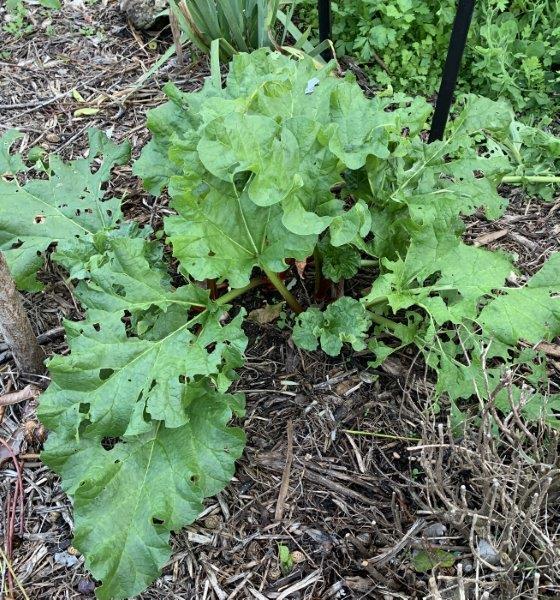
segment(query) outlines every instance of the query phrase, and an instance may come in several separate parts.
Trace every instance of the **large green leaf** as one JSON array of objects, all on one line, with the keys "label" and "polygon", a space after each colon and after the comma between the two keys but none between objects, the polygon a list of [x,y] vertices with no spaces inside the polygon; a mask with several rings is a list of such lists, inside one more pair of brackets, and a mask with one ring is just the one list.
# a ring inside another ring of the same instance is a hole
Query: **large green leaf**
[{"label": "large green leaf", "polygon": [[[90,150],[89,159],[78,159],[66,164],[55,155],[50,157],[48,179],[31,179],[21,186],[16,179],[8,180],[0,179],[0,248],[5,254],[15,280],[19,287],[30,290],[38,290],[41,286],[35,276],[42,263],[41,254],[55,241],[60,252],[81,257],[90,250],[94,252],[95,236],[117,227],[121,219],[120,202],[117,198],[104,199],[104,185],[108,180],[113,166],[124,162],[129,158],[129,144],[116,145],[98,130],[89,130]],[[70,262],[65,266],[81,268],[80,260],[75,265]],[[103,155],[102,161],[98,164],[96,158]],[[12,157],[10,164],[15,164]]]},{"label": "large green leaf", "polygon": [[70,429],[50,435],[42,456],[44,461],[62,476],[65,488],[73,498],[75,518],[75,546],[86,554],[86,566],[103,584],[96,592],[99,599],[106,600],[128,598],[142,592],[155,578],[172,553],[169,544],[170,533],[194,521],[202,509],[202,500],[222,489],[230,480],[234,471],[234,461],[241,455],[244,445],[244,435],[241,430],[226,426],[233,413],[242,414],[243,398],[217,393],[204,383],[196,383],[188,388],[182,400],[185,424],[169,430],[161,421],[146,422],[146,432],[138,435],[125,436],[110,449],[104,449],[101,435],[72,436]]},{"label": "large green leaf", "polygon": [[259,266],[279,273],[287,268],[284,259],[289,258],[304,259],[312,253],[317,237],[312,235],[299,236],[288,231],[282,223],[282,212],[279,206],[259,207],[249,200],[246,192],[237,197],[234,186],[223,182],[212,188],[206,189],[201,197],[194,196],[189,185],[182,189],[186,179],[178,177],[173,179],[171,190],[174,199],[173,206],[180,216],[167,218],[165,225],[174,254],[179,260],[183,272],[199,280],[207,278],[227,278],[232,287],[242,287],[248,283],[253,268]]},{"label": "large green leaf", "polygon": [[493,300],[482,310],[480,317],[480,323],[488,335],[494,336],[504,343],[516,345],[521,339],[534,345],[543,340],[549,340],[560,334],[560,253],[553,254],[538,272],[522,288],[508,288],[504,293]]},{"label": "large green leaf", "polygon": [[172,288],[169,276],[165,270],[160,244],[156,245],[141,238],[116,238],[108,241],[105,253],[101,255],[95,255],[87,264],[88,269],[87,282],[80,282],[76,290],[82,303],[89,308],[112,312],[125,310],[134,314],[147,310],[154,305],[165,310],[170,306],[181,306],[186,313],[194,306],[201,308],[209,306],[208,292],[198,286],[190,285],[176,289]]},{"label": "large green leaf", "polygon": [[[184,94],[168,86],[166,92],[174,106],[160,107],[151,113],[148,124],[153,134],[152,140],[135,166],[135,172],[143,178],[148,189],[157,193],[165,183],[169,185],[175,208],[182,212],[185,196],[204,198],[203,211],[213,212],[218,190],[230,214],[234,196],[263,208],[278,205],[280,210],[269,213],[276,222],[279,213],[282,227],[302,238],[318,235],[330,227],[332,244],[341,245],[368,234],[371,222],[366,206],[355,198],[345,204],[332,191],[342,180],[342,173],[349,166],[363,163],[368,155],[388,156],[389,133],[394,134],[398,120],[384,110],[385,105],[366,100],[356,83],[332,77],[331,66],[318,70],[312,59],[296,60],[262,50],[251,55],[240,54],[233,60],[226,87],[222,90],[207,83],[199,93]],[[246,207],[244,219],[249,230],[259,230],[266,213]],[[360,122],[366,126],[353,147],[348,139],[356,133]],[[212,261],[215,267],[224,257],[218,251],[219,259]],[[237,261],[241,254],[234,250],[232,261]],[[224,272],[213,270],[214,276],[226,276]],[[201,269],[187,270],[194,276]],[[295,255],[285,254],[280,258],[289,258]]]},{"label": "large green leaf", "polygon": [[[184,404],[184,396],[190,383],[200,376],[211,376],[224,387],[231,364],[237,366],[242,363],[241,354],[246,346],[246,339],[240,327],[242,313],[225,326],[220,323],[220,311],[206,311],[201,316],[189,319],[184,308],[175,306],[158,320],[143,337],[128,335],[123,321],[124,311],[110,312],[90,310],[88,322],[66,323],[71,353],[67,356],[55,356],[48,362],[52,383],[42,398],[40,415],[46,426],[57,428],[62,420],[78,434],[82,429],[89,433],[103,432],[106,436],[117,436],[141,430],[145,411],[154,419],[163,420],[168,427],[179,427],[187,421]],[[223,374],[224,362],[227,368]]]}]

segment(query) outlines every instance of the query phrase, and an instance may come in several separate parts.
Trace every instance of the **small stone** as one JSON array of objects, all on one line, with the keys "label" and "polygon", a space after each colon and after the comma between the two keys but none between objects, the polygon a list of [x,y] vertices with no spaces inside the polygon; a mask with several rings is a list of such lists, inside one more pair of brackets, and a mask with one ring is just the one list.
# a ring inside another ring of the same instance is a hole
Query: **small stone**
[{"label": "small stone", "polygon": [[149,29],[155,22],[168,8],[167,0],[121,0],[120,7],[135,28],[140,29]]},{"label": "small stone", "polygon": [[78,550],[74,547],[73,546],[69,546],[67,549],[68,554],[75,556],[77,556],[80,554]]},{"label": "small stone", "polygon": [[61,552],[55,553],[54,558],[56,563],[66,567],[73,567],[79,562],[77,557],[70,554],[66,551]]},{"label": "small stone", "polygon": [[79,583],[78,581],[77,591],[82,594],[91,594],[94,592],[95,588],[95,584],[93,581],[83,578],[85,579],[80,579]]},{"label": "small stone", "polygon": [[499,565],[501,562],[500,556],[496,549],[486,540],[480,539],[478,543],[477,551],[481,559],[492,565]]},{"label": "small stone", "polygon": [[439,538],[444,536],[447,531],[447,527],[442,523],[438,522],[429,525],[424,529],[423,533],[425,537],[430,539],[433,538]]},{"label": "small stone", "polygon": [[282,573],[281,572],[280,567],[276,566],[270,569],[268,573],[268,578],[271,580],[275,580],[279,579]]},{"label": "small stone", "polygon": [[304,554],[300,551],[295,551],[291,552],[291,557],[294,564],[297,564],[305,562],[306,558]]},{"label": "small stone", "polygon": [[60,136],[54,133],[47,133],[45,136],[45,137],[48,142],[55,143],[59,143],[60,141]]}]

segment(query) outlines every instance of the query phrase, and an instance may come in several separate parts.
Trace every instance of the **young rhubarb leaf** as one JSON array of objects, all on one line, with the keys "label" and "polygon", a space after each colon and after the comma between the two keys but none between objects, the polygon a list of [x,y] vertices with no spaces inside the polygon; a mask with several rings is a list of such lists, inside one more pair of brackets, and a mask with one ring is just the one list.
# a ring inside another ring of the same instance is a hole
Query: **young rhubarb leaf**
[{"label": "young rhubarb leaf", "polygon": [[321,258],[322,262],[321,266],[323,275],[327,278],[334,282],[338,282],[343,279],[350,279],[356,275],[360,266],[360,252],[350,245],[344,245],[336,247],[332,246],[327,239],[321,242],[320,247]]},{"label": "young rhubarb leaf", "polygon": [[367,331],[371,323],[366,310],[360,302],[349,297],[344,297],[330,304],[323,312],[316,308],[311,308],[298,316],[293,332],[293,341],[301,348],[311,351],[316,350],[320,342],[322,350],[331,356],[337,356],[340,352],[344,342],[350,343],[355,351],[365,350],[366,345],[365,340]]}]

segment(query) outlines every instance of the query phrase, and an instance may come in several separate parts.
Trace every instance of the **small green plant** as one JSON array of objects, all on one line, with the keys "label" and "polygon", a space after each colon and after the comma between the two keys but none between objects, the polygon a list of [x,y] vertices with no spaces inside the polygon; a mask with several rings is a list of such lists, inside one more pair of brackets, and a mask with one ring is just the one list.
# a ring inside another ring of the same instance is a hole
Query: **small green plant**
[{"label": "small green plant", "polygon": [[[3,26],[3,30],[16,38],[22,37],[30,33],[34,30],[34,25],[27,20],[27,15],[26,0],[6,0],[6,6],[9,17],[7,23]],[[61,6],[59,0],[39,0],[39,5],[49,9],[59,10]]]},{"label": "small green plant", "polygon": [[[352,77],[336,78],[333,63],[320,69],[310,57],[299,61],[264,49],[235,55],[224,87],[216,70],[197,93],[183,93],[171,84],[164,88],[170,101],[149,112],[148,126],[153,136],[132,168],[154,196],[167,190],[174,215],[165,217],[163,234],[124,219],[118,198],[104,197],[112,167],[128,160],[129,146],[114,144],[98,131],[90,131],[90,157],[64,164],[57,156],[40,159],[45,172],[23,184],[14,175],[28,170],[20,154],[9,152],[19,134],[10,130],[0,141],[0,246],[20,287],[37,291],[44,252],[67,270],[84,311],[84,321],[65,321],[70,352],[49,360],[51,384],[41,399],[39,417],[50,431],[42,458],[58,474],[74,506],[75,546],[85,555],[87,568],[103,583],[95,592],[101,600],[133,597],[150,584],[170,557],[169,534],[196,520],[206,497],[216,494],[231,478],[246,441],[242,430],[229,424],[232,416],[243,416],[244,396],[228,392],[245,360],[244,307],[232,308],[232,301],[268,281],[298,316],[292,337],[302,347],[337,355],[346,343],[371,350],[373,368],[403,346],[417,347],[436,381],[436,396],[456,412],[473,410],[472,396],[493,396],[503,414],[511,411],[512,403],[527,420],[543,418],[557,428],[560,398],[546,395],[547,373],[538,344],[560,334],[560,254],[553,254],[531,279],[519,273],[519,286],[507,283],[516,268],[512,257],[465,244],[463,218],[480,211],[490,220],[501,217],[508,203],[496,191],[505,176],[531,181],[531,173],[515,174],[507,148],[512,124],[512,110],[505,104],[471,96],[450,125],[446,139],[427,146],[422,135],[432,108],[423,100],[401,96],[367,99]],[[324,307],[303,308],[282,277],[291,260],[315,262],[316,274],[342,280],[360,272],[372,281],[364,296],[342,298]],[[210,278],[227,283],[228,291],[214,300],[198,283]],[[476,146],[498,140],[490,152],[479,153]],[[504,389],[504,372],[515,386]],[[171,246],[174,262],[164,250]]]},{"label": "small green plant", "polygon": [[94,37],[97,33],[97,31],[95,27],[91,26],[84,26],[79,29],[79,32],[82,36],[87,37]]},{"label": "small green plant", "polygon": [[[560,76],[557,68],[560,63],[560,0],[482,0],[477,3],[461,73],[460,89],[470,93],[478,93],[495,99],[504,98],[510,101],[516,110],[533,112],[543,108],[556,111],[560,91]],[[398,0],[394,2],[384,2],[380,0],[351,0],[333,3],[333,39],[338,54],[354,56],[365,67],[368,74],[379,87],[429,96],[437,92],[456,8],[455,0]],[[301,20],[312,25],[316,31],[317,24],[316,1],[303,0],[297,5]]]},{"label": "small green plant", "polygon": [[9,19],[3,26],[3,30],[17,39],[22,37],[32,32],[34,28],[32,24],[27,19],[27,11],[22,2],[18,2],[9,7]]},{"label": "small green plant", "polygon": [[282,574],[286,575],[290,573],[293,569],[294,563],[290,550],[287,546],[282,544],[278,544],[278,559],[280,567]]}]

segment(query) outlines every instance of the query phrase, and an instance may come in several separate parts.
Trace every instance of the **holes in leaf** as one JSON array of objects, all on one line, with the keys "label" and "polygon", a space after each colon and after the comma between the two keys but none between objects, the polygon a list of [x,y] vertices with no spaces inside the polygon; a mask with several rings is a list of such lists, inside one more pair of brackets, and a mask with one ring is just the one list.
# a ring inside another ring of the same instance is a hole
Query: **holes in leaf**
[{"label": "holes in leaf", "polygon": [[179,377],[179,381],[181,384],[185,384],[187,381],[187,379],[185,375],[180,375]]},{"label": "holes in leaf", "polygon": [[111,451],[120,440],[119,438],[105,437],[104,437],[101,442],[102,447],[107,451]]},{"label": "holes in leaf", "polygon": [[46,219],[44,215],[43,214],[39,214],[34,217],[34,223],[36,224],[40,224],[44,223]]},{"label": "holes in leaf", "polygon": [[114,464],[120,464],[121,462],[121,460],[119,459],[115,459],[114,462]]},{"label": "holes in leaf", "polygon": [[93,210],[90,208],[86,208],[84,212],[87,214],[93,214]]},{"label": "holes in leaf", "polygon": [[85,419],[79,424],[78,431],[79,435],[84,435],[91,424],[91,422],[89,419]]},{"label": "holes in leaf", "polygon": [[113,213],[111,209],[107,209],[106,212],[106,214],[110,217],[112,217]]},{"label": "holes in leaf", "polygon": [[101,328],[100,323],[94,323],[93,325],[93,329],[97,332],[99,332]]},{"label": "holes in leaf", "polygon": [[197,484],[199,480],[199,476],[197,474],[193,474],[189,477],[189,481],[193,484]]},{"label": "holes in leaf", "polygon": [[81,211],[80,209],[76,209],[75,214],[75,215],[79,217],[81,215]]},{"label": "holes in leaf", "polygon": [[101,368],[99,372],[99,376],[102,381],[104,381],[108,379],[114,372],[114,370],[109,368]]},{"label": "holes in leaf", "polygon": [[113,283],[112,286],[111,286],[116,295],[123,297],[126,295],[124,286],[120,284]]},{"label": "holes in leaf", "polygon": [[163,525],[165,522],[162,520],[156,517],[152,517],[152,523],[155,525]]}]

